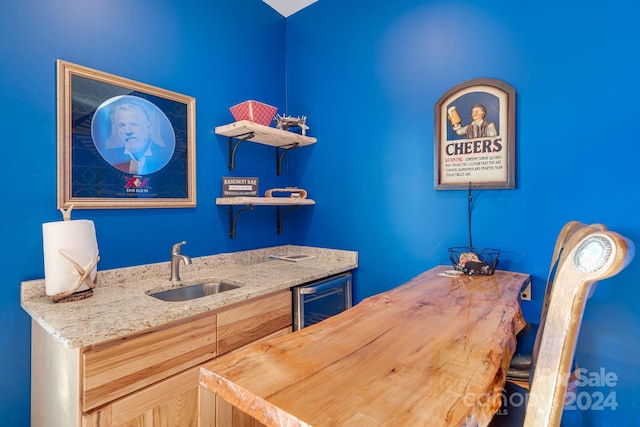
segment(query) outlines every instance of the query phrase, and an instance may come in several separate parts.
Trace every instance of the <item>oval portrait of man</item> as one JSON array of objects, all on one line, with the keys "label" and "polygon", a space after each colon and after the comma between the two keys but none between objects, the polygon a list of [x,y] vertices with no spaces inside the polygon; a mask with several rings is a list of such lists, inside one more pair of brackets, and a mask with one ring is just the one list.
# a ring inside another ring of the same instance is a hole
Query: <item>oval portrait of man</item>
[{"label": "oval portrait of man", "polygon": [[175,149],[175,135],[173,127],[164,112],[153,103],[143,98],[130,95],[123,95],[109,98],[98,107],[92,119],[91,130],[93,142],[100,155],[111,165],[121,171],[136,175],[142,175],[151,174],[160,170],[171,160]]}]

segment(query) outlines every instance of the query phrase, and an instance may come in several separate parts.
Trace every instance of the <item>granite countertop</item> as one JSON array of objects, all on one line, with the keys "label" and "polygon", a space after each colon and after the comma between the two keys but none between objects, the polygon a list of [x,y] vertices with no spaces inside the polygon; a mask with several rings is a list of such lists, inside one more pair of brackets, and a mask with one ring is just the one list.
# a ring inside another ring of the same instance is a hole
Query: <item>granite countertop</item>
[{"label": "granite countertop", "polygon": [[[181,265],[181,282],[171,282],[169,262],[101,271],[97,272],[97,283],[92,297],[74,302],[53,303],[45,292],[44,279],[21,282],[21,306],[36,322],[67,348],[76,348],[119,337],[219,308],[284,289],[354,269],[358,266],[357,252],[301,246],[286,245],[275,247],[193,258],[191,265]],[[192,284],[221,281],[239,285],[240,288],[183,302],[168,302],[149,296],[149,293]],[[269,256],[284,253],[308,254],[315,257],[295,262],[273,259]]]}]

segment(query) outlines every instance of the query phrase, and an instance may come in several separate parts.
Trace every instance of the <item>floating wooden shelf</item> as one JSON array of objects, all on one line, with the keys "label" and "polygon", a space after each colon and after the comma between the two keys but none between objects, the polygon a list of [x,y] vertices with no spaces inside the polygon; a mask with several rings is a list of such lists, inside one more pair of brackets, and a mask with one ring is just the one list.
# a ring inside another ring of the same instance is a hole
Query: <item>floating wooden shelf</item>
[{"label": "floating wooden shelf", "polygon": [[[276,161],[277,175],[281,175],[283,156],[290,150],[296,148],[313,144],[317,142],[316,138],[296,133],[258,124],[247,120],[243,120],[214,128],[216,134],[228,137],[229,155],[229,170],[233,170],[235,166],[235,157],[237,149],[241,143],[247,141],[270,146],[275,147],[276,151]],[[237,140],[234,145],[234,139]]]},{"label": "floating wooden shelf", "polygon": [[[216,204],[220,206],[228,206],[229,218],[230,238],[235,238],[236,234],[236,224],[239,214],[248,210],[252,210],[254,206],[276,206],[276,212],[277,233],[281,235],[283,220],[285,215],[292,210],[296,210],[303,205],[314,205],[315,201],[307,198],[277,197],[227,197],[225,198],[216,198]],[[234,206],[243,206],[243,207],[234,211]],[[281,207],[287,207],[282,210]]]},{"label": "floating wooden shelf", "polygon": [[305,205],[311,205],[316,204],[314,200],[306,198],[305,199],[288,197],[226,197],[222,198],[216,198],[216,205],[252,205],[275,206]]},{"label": "floating wooden shelf", "polygon": [[293,145],[304,146],[313,144],[317,142],[317,138],[302,135],[296,133],[258,124],[247,120],[243,120],[226,125],[215,127],[216,134],[233,138],[239,138],[252,133],[254,135],[245,140],[275,147],[284,147]]}]

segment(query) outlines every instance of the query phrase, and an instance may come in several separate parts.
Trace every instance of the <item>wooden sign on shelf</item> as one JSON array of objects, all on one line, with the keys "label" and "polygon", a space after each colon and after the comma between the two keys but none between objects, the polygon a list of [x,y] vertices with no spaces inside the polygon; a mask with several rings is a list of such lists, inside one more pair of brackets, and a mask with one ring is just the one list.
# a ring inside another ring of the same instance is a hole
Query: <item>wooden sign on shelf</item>
[{"label": "wooden sign on shelf", "polygon": [[241,196],[248,197],[256,197],[258,193],[258,185],[259,179],[256,177],[223,177],[222,180],[223,187],[222,192],[223,197],[237,197]]}]

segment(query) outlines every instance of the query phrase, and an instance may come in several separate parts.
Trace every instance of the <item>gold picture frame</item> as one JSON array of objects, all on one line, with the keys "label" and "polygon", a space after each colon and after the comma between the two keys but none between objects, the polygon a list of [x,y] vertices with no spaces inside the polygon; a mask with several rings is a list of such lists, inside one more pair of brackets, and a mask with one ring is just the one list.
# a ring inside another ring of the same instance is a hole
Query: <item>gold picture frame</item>
[{"label": "gold picture frame", "polygon": [[459,84],[448,91],[435,103],[434,186],[436,190],[449,190],[468,189],[471,182],[476,189],[515,189],[515,121],[516,101],[515,90],[505,82],[493,79],[481,78]]},{"label": "gold picture frame", "polygon": [[171,208],[196,206],[195,142],[195,98],[170,91],[61,60],[57,60],[57,107],[58,111],[57,152],[57,209],[78,208]]}]

